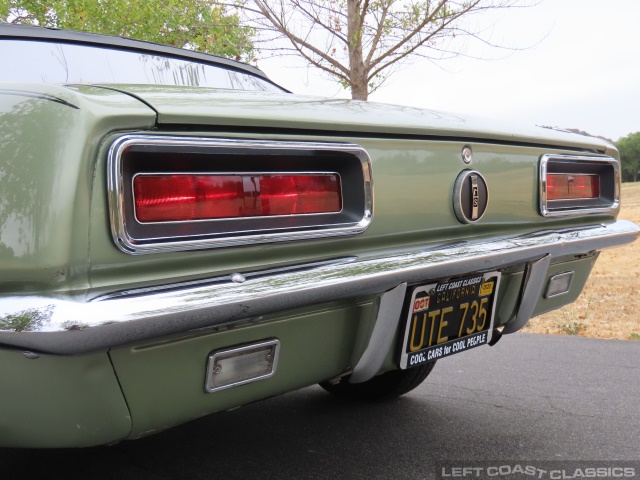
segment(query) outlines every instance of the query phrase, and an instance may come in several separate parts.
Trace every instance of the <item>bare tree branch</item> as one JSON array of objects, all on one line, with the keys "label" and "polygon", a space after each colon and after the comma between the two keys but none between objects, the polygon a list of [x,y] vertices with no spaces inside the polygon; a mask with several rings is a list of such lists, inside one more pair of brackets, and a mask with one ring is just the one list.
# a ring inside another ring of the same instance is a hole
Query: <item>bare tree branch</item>
[{"label": "bare tree branch", "polygon": [[378,22],[378,27],[372,40],[370,50],[365,61],[365,65],[370,69],[372,59],[384,30],[384,25],[388,12],[389,4],[384,3],[379,21]]},{"label": "bare tree branch", "polygon": [[358,30],[362,31],[365,24],[365,22],[366,16],[369,10],[369,0],[365,0],[365,3],[359,8],[360,12],[360,21],[358,26]]},{"label": "bare tree branch", "polygon": [[319,17],[314,15],[306,9],[304,5],[308,2],[303,2],[295,1],[296,7],[306,14],[312,24],[311,27],[316,24],[329,31],[334,36],[338,39],[342,41],[346,45],[348,45],[348,41],[346,37],[340,32],[328,25],[321,21]]},{"label": "bare tree branch", "polygon": [[421,58],[433,63],[456,56],[468,56],[464,52],[468,42],[474,41],[487,47],[513,51],[521,50],[494,43],[487,32],[469,26],[466,19],[490,11],[534,6],[541,0],[282,0],[239,0],[240,4],[236,6],[259,33],[256,45],[280,39],[288,42],[291,48],[262,49],[286,56],[295,51],[310,64],[329,74],[351,90],[353,98],[366,100],[369,93],[380,87],[390,75],[412,58]]},{"label": "bare tree branch", "polygon": [[333,58],[310,43],[301,38],[287,28],[286,21],[282,18],[278,18],[268,5],[266,1],[260,0],[253,1],[258,7],[266,19],[270,21],[277,31],[290,40],[293,45],[306,60],[318,67],[335,74],[336,72],[329,69],[323,66],[318,62],[303,51],[303,47],[317,55],[332,66],[347,78],[349,74],[349,69]]},{"label": "bare tree branch", "polygon": [[[376,66],[403,46],[412,40],[413,38],[421,33],[423,28],[434,20],[437,15],[443,8],[447,4],[447,0],[440,0],[438,6],[428,15],[426,15],[423,21],[405,37],[399,42],[384,53],[371,62],[369,66],[371,69],[376,68]],[[433,34],[430,34],[421,41],[418,46],[424,44],[427,40],[431,38],[444,27],[440,26]],[[476,3],[482,0],[476,0],[475,3]]]}]

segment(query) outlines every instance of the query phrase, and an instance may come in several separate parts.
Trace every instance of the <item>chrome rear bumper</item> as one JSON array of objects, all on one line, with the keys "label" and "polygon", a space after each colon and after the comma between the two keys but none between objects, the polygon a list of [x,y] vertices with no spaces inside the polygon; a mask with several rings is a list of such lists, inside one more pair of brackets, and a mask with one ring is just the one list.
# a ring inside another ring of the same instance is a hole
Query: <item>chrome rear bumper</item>
[{"label": "chrome rear bumper", "polygon": [[557,231],[545,231],[518,237],[494,239],[490,241],[468,242],[377,257],[359,257],[291,270],[282,270],[258,275],[238,274],[212,280],[208,284],[177,285],[161,290],[140,291],[106,297],[83,303],[66,299],[22,296],[0,298],[0,344],[40,352],[59,354],[78,354],[185,331],[215,326],[299,307],[361,296],[382,294],[404,284],[525,263],[529,265],[527,288],[523,295],[518,314],[505,328],[505,333],[517,330],[525,324],[536,303],[530,300],[536,288],[541,289],[549,262],[562,256],[583,254],[632,242],[640,234],[640,228],[632,222],[618,221],[612,224]]}]

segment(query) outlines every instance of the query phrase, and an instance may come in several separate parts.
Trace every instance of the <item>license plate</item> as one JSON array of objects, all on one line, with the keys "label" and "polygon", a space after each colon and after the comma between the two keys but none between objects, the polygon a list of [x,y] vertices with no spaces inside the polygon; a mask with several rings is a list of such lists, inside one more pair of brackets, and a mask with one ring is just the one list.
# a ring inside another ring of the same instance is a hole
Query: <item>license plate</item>
[{"label": "license plate", "polygon": [[501,273],[496,271],[480,274],[472,274],[457,278],[444,280],[415,287],[408,298],[408,304],[403,311],[407,312],[403,343],[400,359],[400,368],[404,369],[413,367],[471,349],[490,342],[493,329],[495,296],[498,289]]}]

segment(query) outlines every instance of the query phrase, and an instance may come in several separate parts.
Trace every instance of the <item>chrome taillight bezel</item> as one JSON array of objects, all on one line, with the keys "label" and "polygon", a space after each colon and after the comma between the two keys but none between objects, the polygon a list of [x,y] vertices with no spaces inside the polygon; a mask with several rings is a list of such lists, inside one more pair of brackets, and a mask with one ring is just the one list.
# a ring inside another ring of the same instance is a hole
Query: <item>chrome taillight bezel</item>
[{"label": "chrome taillight bezel", "polygon": [[[620,203],[620,165],[618,160],[609,156],[587,156],[548,154],[540,157],[539,170],[539,210],[541,215],[547,217],[565,216],[580,214],[596,214],[609,213],[617,209]],[[563,200],[547,200],[547,175],[552,173],[577,174],[597,174],[600,178],[600,196],[596,198]]]},{"label": "chrome taillight bezel", "polygon": [[[116,138],[110,146],[107,156],[107,180],[110,220],[113,239],[119,250],[129,254],[141,254],[174,251],[180,251],[321,238],[360,234],[370,225],[373,214],[373,189],[370,157],[362,147],[356,144],[237,139],[206,137],[129,134]],[[342,211],[335,213],[292,215],[281,218],[274,217],[200,220],[173,222],[143,223],[136,220],[132,202],[132,177],[141,173],[130,164],[137,161],[138,167],[143,164],[152,172],[156,168],[166,172],[162,165],[144,164],[144,157],[131,157],[136,152],[142,152],[148,156],[152,153],[194,155],[183,170],[177,167],[170,170],[175,173],[189,172],[197,153],[202,159],[202,171],[220,173],[243,173],[247,172],[278,173],[288,172],[303,173],[338,173],[348,185],[342,185],[346,195]],[[239,169],[215,160],[217,154],[259,159],[265,166],[257,170],[253,168]],[[280,165],[273,166],[268,159],[281,157]],[[318,168],[324,158],[329,165],[325,168]]]}]

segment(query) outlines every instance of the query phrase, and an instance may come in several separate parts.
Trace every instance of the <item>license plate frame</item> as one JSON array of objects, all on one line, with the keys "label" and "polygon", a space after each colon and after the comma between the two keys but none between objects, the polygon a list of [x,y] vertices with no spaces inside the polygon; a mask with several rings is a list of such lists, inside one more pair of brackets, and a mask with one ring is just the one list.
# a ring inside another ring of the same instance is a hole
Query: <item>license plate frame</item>
[{"label": "license plate frame", "polygon": [[[450,278],[432,281],[424,284],[415,285],[406,297],[403,313],[404,323],[403,341],[399,357],[399,368],[404,369],[411,368],[483,345],[487,344],[491,341],[495,317],[496,297],[499,287],[501,274],[498,270],[484,273],[472,273]],[[448,314],[448,319],[443,321]]]}]

